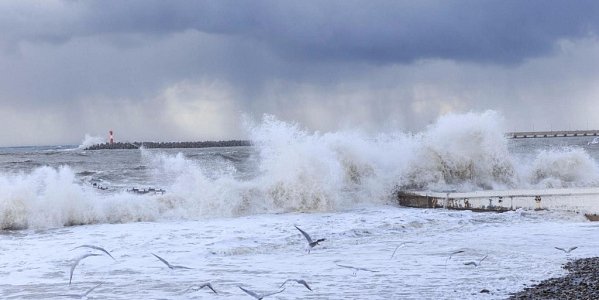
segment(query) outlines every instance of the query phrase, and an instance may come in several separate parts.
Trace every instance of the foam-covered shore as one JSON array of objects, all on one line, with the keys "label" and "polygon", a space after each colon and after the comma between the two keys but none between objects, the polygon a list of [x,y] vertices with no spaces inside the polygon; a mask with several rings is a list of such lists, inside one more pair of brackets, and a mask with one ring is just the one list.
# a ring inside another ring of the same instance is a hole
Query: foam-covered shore
[{"label": "foam-covered shore", "polygon": [[509,299],[513,300],[532,299],[599,299],[599,257],[592,257],[579,259],[569,262],[564,265],[564,269],[569,270],[568,274],[562,277],[553,278],[545,280],[531,287],[528,287],[521,291],[512,295]]},{"label": "foam-covered shore", "polygon": [[[98,284],[104,283],[88,297],[96,299],[210,299],[215,295],[206,290],[184,293],[188,288],[203,282],[210,282],[218,292],[217,299],[243,299],[247,296],[237,286],[259,291],[275,291],[288,278],[306,279],[313,291],[293,283],[280,295],[279,299],[483,299],[492,300],[505,299],[525,285],[565,274],[561,266],[571,258],[598,256],[599,236],[596,225],[575,214],[550,211],[516,211],[499,214],[460,211],[411,209],[391,206],[368,207],[338,212],[310,213],[261,214],[231,218],[217,218],[192,221],[146,222],[76,226],[44,230],[11,231],[0,234],[0,299],[65,299],[59,295],[81,293]],[[109,251],[116,261],[105,255],[83,259],[74,272],[72,285],[68,285],[71,262],[91,250],[74,248],[83,244],[100,246]],[[327,239],[306,254],[306,240],[294,226],[298,226],[315,238]],[[194,268],[190,270],[170,270],[151,253],[159,255],[171,263]],[[580,246],[568,255],[553,248]],[[338,265],[352,266],[374,271],[351,270]],[[483,289],[490,290],[489,294],[480,294]]]}]

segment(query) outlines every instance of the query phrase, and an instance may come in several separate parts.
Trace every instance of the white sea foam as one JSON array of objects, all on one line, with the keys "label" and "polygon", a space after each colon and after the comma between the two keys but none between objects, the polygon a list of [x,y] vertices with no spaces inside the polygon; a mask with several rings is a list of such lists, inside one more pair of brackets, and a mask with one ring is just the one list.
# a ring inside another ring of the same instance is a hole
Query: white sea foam
[{"label": "white sea foam", "polygon": [[[596,255],[599,244],[599,230],[579,215],[547,211],[529,212],[517,211],[500,214],[483,214],[466,211],[422,210],[383,206],[373,206],[344,212],[271,214],[251,216],[162,223],[137,223],[72,227],[59,230],[28,231],[21,235],[0,234],[0,273],[3,279],[0,283],[0,299],[59,299],[58,295],[83,292],[99,282],[105,283],[89,296],[95,299],[166,299],[213,298],[211,291],[183,292],[190,287],[202,282],[210,282],[218,292],[217,299],[250,299],[237,286],[266,291],[275,289],[288,278],[300,278],[306,280],[314,291],[309,291],[299,285],[291,285],[281,294],[282,299],[506,299],[511,293],[540,280],[565,274],[560,265],[572,259]],[[86,249],[69,250],[83,244],[98,245],[110,251],[116,261],[104,255],[82,261],[75,271],[73,282],[69,287],[69,263]],[[305,240],[292,224],[297,224],[314,236],[327,239],[308,254],[304,252]],[[191,270],[169,270],[150,253],[156,253],[172,263],[195,268]],[[580,247],[567,256],[553,247]],[[370,272],[349,270],[338,265],[347,265],[378,271]],[[477,268],[463,264],[469,261],[477,261],[485,256],[485,261]],[[480,294],[481,289],[490,289],[490,294]],[[456,249],[463,252],[449,257]]]},{"label": "white sea foam", "polygon": [[[502,119],[497,113],[490,111],[483,113],[451,114],[443,117],[420,133],[413,135],[399,132],[368,136],[358,131],[344,131],[327,133],[311,132],[296,124],[283,122],[272,116],[265,116],[261,122],[249,126],[250,137],[255,145],[256,165],[249,176],[239,176],[239,171],[229,159],[215,158],[199,161],[184,155],[144,149],[137,152],[144,166],[143,172],[147,172],[168,192],[163,195],[137,195],[117,191],[107,192],[95,189],[78,180],[70,166],[55,168],[41,167],[28,174],[0,174],[0,228],[40,228],[93,223],[115,223],[163,219],[198,219],[217,216],[232,217],[251,214],[275,212],[315,212],[344,210],[357,205],[386,203],[393,200],[395,190],[409,189],[469,191],[487,189],[534,188],[599,186],[599,169],[595,160],[582,148],[569,148],[540,151],[532,161],[521,160],[509,152]],[[84,143],[93,139],[86,136]]]}]

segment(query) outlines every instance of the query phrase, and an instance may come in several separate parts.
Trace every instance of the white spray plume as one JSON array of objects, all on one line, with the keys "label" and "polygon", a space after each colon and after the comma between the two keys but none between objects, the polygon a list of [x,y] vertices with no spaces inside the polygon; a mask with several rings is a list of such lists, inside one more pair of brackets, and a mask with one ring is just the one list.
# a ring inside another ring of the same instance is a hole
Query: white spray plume
[{"label": "white spray plume", "polygon": [[78,148],[80,149],[84,149],[94,145],[105,143],[105,139],[101,137],[94,136],[88,135],[90,134],[85,134],[85,136]]}]

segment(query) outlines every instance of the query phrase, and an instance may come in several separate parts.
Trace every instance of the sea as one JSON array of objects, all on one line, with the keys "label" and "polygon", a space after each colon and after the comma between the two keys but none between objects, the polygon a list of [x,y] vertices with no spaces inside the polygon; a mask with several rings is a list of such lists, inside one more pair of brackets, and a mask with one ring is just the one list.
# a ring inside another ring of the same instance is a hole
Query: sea
[{"label": "sea", "polygon": [[[556,210],[520,210],[497,213],[399,207],[396,196],[398,191],[502,191],[514,189],[573,189],[599,187],[599,146],[589,144],[593,137],[510,139],[504,135],[509,125],[495,112],[447,115],[418,132],[367,132],[358,128],[332,132],[315,132],[270,116],[246,129],[253,146],[245,147],[188,149],[84,150],[98,138],[86,137],[80,145],[0,148],[0,299],[253,299],[239,287],[261,294],[277,293],[265,299],[506,299],[510,294],[548,278],[566,274],[561,265],[573,259],[599,255],[599,223],[588,221],[582,213]],[[315,239],[326,239],[310,249],[299,228]],[[157,257],[186,268],[170,268]],[[82,245],[102,246],[112,257],[105,253]],[[568,254],[555,248],[577,247]],[[209,282],[217,293],[199,286]],[[287,279],[305,280],[310,289],[303,285]]]}]

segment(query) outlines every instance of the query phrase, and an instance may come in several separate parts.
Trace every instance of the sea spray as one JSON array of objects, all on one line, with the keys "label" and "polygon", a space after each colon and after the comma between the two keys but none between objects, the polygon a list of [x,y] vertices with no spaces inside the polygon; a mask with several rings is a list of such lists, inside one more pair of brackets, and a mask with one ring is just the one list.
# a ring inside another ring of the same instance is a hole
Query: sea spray
[{"label": "sea spray", "polygon": [[543,150],[539,152],[535,160],[522,172],[526,172],[525,177],[532,186],[538,188],[557,188],[574,187],[595,186],[599,185],[599,167],[596,162],[584,149],[577,147],[566,147],[558,149]]},{"label": "sea spray", "polygon": [[22,175],[9,175],[0,177],[0,215],[0,226],[4,229],[18,229],[32,227],[52,227],[77,224],[87,224],[97,222],[96,214],[93,213],[93,202],[81,201],[86,198],[82,187],[73,182],[74,174],[68,167],[62,167],[58,169],[47,167],[39,167],[30,174]]},{"label": "sea spray", "polygon": [[85,136],[78,148],[82,150],[94,145],[105,143],[105,139],[101,137],[94,136],[88,135],[90,134],[85,134]]},{"label": "sea spray", "polygon": [[[57,167],[38,167],[28,173],[0,174],[0,229],[43,228],[96,223],[119,223],[168,219],[198,219],[216,217],[232,217],[264,213],[338,211],[356,206],[394,202],[394,191],[415,189],[443,191],[448,190],[466,191],[491,189],[599,186],[599,169],[594,159],[583,148],[560,148],[538,152],[531,158],[522,159],[509,152],[502,117],[494,112],[488,111],[483,113],[447,114],[418,134],[395,132],[369,136],[358,130],[321,133],[304,129],[299,124],[284,122],[268,114],[260,122],[247,126],[254,145],[250,148],[187,150],[179,153],[168,150],[120,150],[88,153],[80,158],[73,153],[59,153],[51,157],[42,154],[42,159],[60,159],[60,155],[76,156],[77,165]],[[137,177],[135,183],[147,181],[167,190],[165,194],[140,195],[126,192],[125,187],[132,183],[123,174],[115,171],[116,166]],[[116,184],[107,190],[93,188],[90,180],[102,173],[102,182]],[[90,172],[82,173],[72,170],[79,167]]]},{"label": "sea spray", "polygon": [[160,216],[160,207],[155,198],[145,196],[135,197],[123,192],[107,195],[99,194],[96,189],[84,185],[76,179],[73,171],[67,166],[57,168],[41,167],[28,174],[7,174],[0,176],[0,229],[45,228],[100,223],[117,223],[154,220]]},{"label": "sea spray", "polygon": [[441,117],[436,123],[429,126],[427,130],[415,136],[417,145],[411,151],[418,151],[413,160],[408,162],[407,171],[404,181],[400,185],[404,188],[447,190],[478,190],[483,189],[506,188],[515,186],[515,172],[512,159],[507,147],[507,141],[504,135],[503,119],[494,111],[488,111],[481,114],[470,113],[459,115],[451,114]]}]

